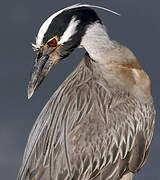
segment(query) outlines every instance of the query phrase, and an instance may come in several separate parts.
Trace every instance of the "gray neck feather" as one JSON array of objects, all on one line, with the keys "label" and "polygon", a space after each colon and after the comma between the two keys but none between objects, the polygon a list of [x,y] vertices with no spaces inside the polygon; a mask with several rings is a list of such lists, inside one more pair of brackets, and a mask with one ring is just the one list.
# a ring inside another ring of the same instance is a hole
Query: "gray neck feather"
[{"label": "gray neck feather", "polygon": [[93,24],[88,27],[86,32],[82,39],[81,43],[80,45],[85,48],[87,52],[88,52],[91,58],[98,62],[103,64],[104,62],[104,58],[107,50],[114,48],[114,43],[110,40],[105,28],[104,25],[101,24],[97,22]]}]

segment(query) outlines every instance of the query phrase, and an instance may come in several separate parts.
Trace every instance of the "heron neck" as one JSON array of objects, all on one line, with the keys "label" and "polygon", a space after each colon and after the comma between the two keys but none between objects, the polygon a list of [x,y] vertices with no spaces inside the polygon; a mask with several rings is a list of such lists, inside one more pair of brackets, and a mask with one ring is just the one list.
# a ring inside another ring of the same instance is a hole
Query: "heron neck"
[{"label": "heron neck", "polygon": [[97,22],[97,23],[90,25],[87,30],[85,34],[82,39],[81,44],[86,50],[91,58],[98,62],[103,64],[104,62],[106,52],[111,49],[114,48],[114,44],[110,39],[108,35],[104,26],[104,25],[101,24]]}]

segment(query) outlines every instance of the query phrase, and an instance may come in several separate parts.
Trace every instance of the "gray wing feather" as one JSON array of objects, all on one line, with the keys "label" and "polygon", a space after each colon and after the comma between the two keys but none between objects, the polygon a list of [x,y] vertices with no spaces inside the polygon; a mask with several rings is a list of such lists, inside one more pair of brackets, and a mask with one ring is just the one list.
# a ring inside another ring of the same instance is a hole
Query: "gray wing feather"
[{"label": "gray wing feather", "polygon": [[82,62],[78,67],[56,91],[40,114],[30,134],[25,151],[21,168],[18,178],[20,180],[29,179],[40,180],[47,180],[51,179],[58,180],[90,180],[88,179],[103,180],[118,179],[125,173],[129,171],[135,172],[141,167],[145,160],[147,152],[149,148],[152,136],[153,122],[155,114],[153,104],[151,99],[145,104],[142,105],[140,101],[134,97],[130,96],[127,92],[117,91],[107,85],[107,83],[102,83],[94,77],[93,72]]}]

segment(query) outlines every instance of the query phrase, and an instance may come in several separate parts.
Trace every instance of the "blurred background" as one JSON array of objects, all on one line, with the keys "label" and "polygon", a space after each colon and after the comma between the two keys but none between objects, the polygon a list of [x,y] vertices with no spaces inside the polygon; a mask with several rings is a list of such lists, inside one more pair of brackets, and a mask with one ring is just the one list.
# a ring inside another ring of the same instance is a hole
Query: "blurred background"
[{"label": "blurred background", "polygon": [[[0,83],[0,180],[12,180],[16,179],[21,162],[28,135],[38,115],[50,97],[57,88],[79,63],[85,51],[80,49],[78,49],[70,56],[56,65],[56,67],[52,69],[48,76],[30,100],[27,99],[27,86],[31,69],[35,56],[31,48],[31,43],[34,42],[39,28],[45,19],[56,11],[67,6],[80,2],[77,0],[57,0],[59,1],[51,0],[33,0],[13,0],[15,1],[7,0],[1,1],[0,12],[1,23],[0,28]],[[160,144],[159,131],[160,127],[159,118],[160,110],[159,106],[160,90],[160,21],[160,13],[159,9],[160,5],[160,1],[158,0],[151,1],[147,0],[134,0],[130,1],[126,0],[91,0],[93,1],[85,0],[81,3],[88,3],[102,6],[110,8],[122,14],[120,17],[111,14],[101,10],[96,9],[97,12],[102,19],[108,30],[108,32],[111,38],[118,41],[127,46],[135,53],[145,71],[147,72],[151,79],[152,83],[152,91],[155,103],[157,114],[155,129],[150,155],[147,162],[140,172],[136,175],[135,180],[159,180],[160,164]]]}]

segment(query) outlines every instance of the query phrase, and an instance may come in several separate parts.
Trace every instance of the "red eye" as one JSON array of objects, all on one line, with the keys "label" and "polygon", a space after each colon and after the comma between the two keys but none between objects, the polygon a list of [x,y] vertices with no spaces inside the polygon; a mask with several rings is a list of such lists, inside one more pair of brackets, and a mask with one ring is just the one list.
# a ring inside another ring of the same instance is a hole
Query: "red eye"
[{"label": "red eye", "polygon": [[55,47],[57,44],[57,42],[55,38],[53,39],[52,40],[48,42],[48,46],[53,47]]}]

